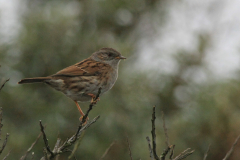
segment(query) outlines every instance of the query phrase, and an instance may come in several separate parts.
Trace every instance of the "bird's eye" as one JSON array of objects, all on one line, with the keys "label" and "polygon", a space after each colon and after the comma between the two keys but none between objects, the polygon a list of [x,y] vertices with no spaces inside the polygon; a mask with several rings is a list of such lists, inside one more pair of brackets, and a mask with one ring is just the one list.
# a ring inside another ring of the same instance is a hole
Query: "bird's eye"
[{"label": "bird's eye", "polygon": [[108,53],[106,54],[110,57],[114,55],[112,53]]}]

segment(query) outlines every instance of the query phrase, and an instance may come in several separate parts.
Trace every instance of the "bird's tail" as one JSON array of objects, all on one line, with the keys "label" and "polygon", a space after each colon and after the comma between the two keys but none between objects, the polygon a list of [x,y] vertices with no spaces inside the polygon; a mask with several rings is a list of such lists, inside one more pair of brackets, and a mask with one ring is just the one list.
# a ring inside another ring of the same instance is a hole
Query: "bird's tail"
[{"label": "bird's tail", "polygon": [[34,83],[43,82],[47,80],[50,80],[52,78],[48,77],[35,77],[33,78],[26,78],[19,81],[18,84],[30,83]]}]

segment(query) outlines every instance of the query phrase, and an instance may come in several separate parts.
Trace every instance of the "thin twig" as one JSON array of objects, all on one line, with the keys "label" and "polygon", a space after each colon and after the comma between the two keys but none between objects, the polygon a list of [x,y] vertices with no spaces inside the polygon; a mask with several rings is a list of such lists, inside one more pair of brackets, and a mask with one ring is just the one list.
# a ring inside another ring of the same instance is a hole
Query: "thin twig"
[{"label": "thin twig", "polygon": [[[68,147],[75,143],[78,138],[79,138],[81,134],[80,133],[84,130],[86,129],[91,125],[97,121],[100,117],[101,116],[98,116],[96,117],[91,121],[82,127],[80,125],[80,129],[78,129],[77,133],[76,132],[73,136],[63,143],[64,144],[60,147],[59,148],[60,151],[63,151]],[[76,136],[77,135],[77,138]]]},{"label": "thin twig", "polygon": [[[9,132],[8,134],[7,132],[6,137],[4,141],[0,150],[0,155],[2,153],[7,143],[9,135]],[[2,122],[2,107],[0,107],[0,137],[1,135],[1,130],[3,125]],[[11,151],[11,149],[8,153],[3,159],[4,160],[8,157]],[[2,89],[4,85],[7,81],[2,85],[2,86],[0,90]]]},{"label": "thin twig", "polygon": [[11,149],[8,153],[2,160],[6,160],[7,158],[10,154],[11,150],[12,151]]},{"label": "thin twig", "polygon": [[155,118],[156,120],[155,113],[155,106],[153,106],[152,121],[151,119],[152,123],[152,132],[151,130],[152,135],[152,139],[153,153],[154,157],[156,160],[160,160],[156,152],[156,140],[155,125]]},{"label": "thin twig", "polygon": [[2,122],[2,107],[0,107],[0,138],[1,136],[1,130],[3,125]]},{"label": "thin twig", "polygon": [[30,147],[26,152],[25,155],[24,155],[19,159],[21,160],[25,160],[28,155],[31,151],[32,149],[38,141],[42,134],[42,131],[38,136],[36,140],[34,141]]},{"label": "thin twig", "polygon": [[[71,137],[68,141],[69,142],[72,144],[75,142],[76,142],[76,140],[80,138],[81,134],[80,133],[86,129],[91,125],[97,121],[100,117],[101,116],[98,116],[96,117],[91,121],[85,125],[83,126],[79,126],[78,130],[75,135]],[[83,124],[82,122],[81,124]]]},{"label": "thin twig", "polygon": [[168,147],[170,146],[168,133],[167,130],[165,122],[164,113],[162,110],[162,114],[163,126],[164,132],[165,134],[166,142],[165,142]]},{"label": "thin twig", "polygon": [[210,149],[211,144],[209,144],[208,148],[205,154],[204,153],[204,157],[203,160],[206,160],[208,155],[208,153]]},{"label": "thin twig", "polygon": [[80,136],[74,145],[74,147],[72,151],[71,150],[71,155],[67,158],[70,159],[73,157],[74,157],[74,155],[77,150],[79,146],[80,145],[85,133],[85,129],[84,132],[83,130]]},{"label": "thin twig", "polygon": [[128,138],[127,136],[127,140],[129,151],[129,153],[131,160],[133,160],[132,157],[131,148],[130,143]]},{"label": "thin twig", "polygon": [[116,142],[114,140],[110,145],[105,151],[104,153],[99,160],[101,160],[107,155],[109,151]]},{"label": "thin twig", "polygon": [[168,146],[163,152],[160,157],[161,160],[165,160],[165,158],[168,153],[171,149],[171,146]]},{"label": "thin twig", "polygon": [[53,153],[56,153],[61,143],[61,140],[62,139],[58,138],[56,143],[55,144],[53,151]]},{"label": "thin twig", "polygon": [[226,160],[230,157],[234,150],[234,148],[238,142],[238,141],[240,137],[240,134],[236,139],[231,148],[227,153],[225,157],[224,156],[223,160]]},{"label": "thin twig", "polygon": [[4,86],[10,79],[10,78],[6,80],[5,81],[1,86],[0,89],[0,92]]},{"label": "thin twig", "polygon": [[152,149],[151,144],[150,138],[147,136],[146,138],[148,143],[149,153],[150,151],[150,156],[151,160],[154,160],[153,153]]},{"label": "thin twig", "polygon": [[0,150],[0,154],[1,154],[5,147],[6,146],[9,135],[9,133],[7,133],[6,136],[5,141],[4,141],[2,146]]},{"label": "thin twig", "polygon": [[44,129],[44,125],[43,127],[42,122],[40,119],[40,124],[42,135],[43,133],[43,138],[47,151],[51,154],[50,159],[53,157],[54,157],[54,155],[49,146],[47,137],[46,136]]},{"label": "thin twig", "polygon": [[176,160],[180,160],[184,159],[190,155],[194,152],[194,150],[190,151],[192,149],[188,148],[182,152],[177,156],[173,159]]},{"label": "thin twig", "polygon": [[171,149],[171,153],[169,159],[172,160],[174,155],[174,151],[175,145],[173,145]]}]

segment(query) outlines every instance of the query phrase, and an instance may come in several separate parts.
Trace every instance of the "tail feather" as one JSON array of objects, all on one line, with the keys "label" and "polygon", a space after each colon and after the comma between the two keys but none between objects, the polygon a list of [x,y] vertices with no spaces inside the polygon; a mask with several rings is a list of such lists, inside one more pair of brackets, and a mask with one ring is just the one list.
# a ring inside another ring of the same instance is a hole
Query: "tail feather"
[{"label": "tail feather", "polygon": [[26,78],[19,81],[18,84],[30,83],[34,83],[43,82],[46,80],[52,79],[49,77],[35,77],[33,78]]}]

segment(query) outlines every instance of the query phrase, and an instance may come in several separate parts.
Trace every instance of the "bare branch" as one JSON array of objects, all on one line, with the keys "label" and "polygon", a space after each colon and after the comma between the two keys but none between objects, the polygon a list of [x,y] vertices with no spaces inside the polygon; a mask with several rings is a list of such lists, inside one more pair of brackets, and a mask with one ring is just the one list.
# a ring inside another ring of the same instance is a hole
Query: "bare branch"
[{"label": "bare branch", "polygon": [[206,160],[208,155],[208,153],[210,149],[211,144],[209,144],[208,148],[205,154],[204,153],[204,157],[203,160]]},{"label": "bare branch", "polygon": [[73,151],[71,151],[71,155],[67,158],[70,159],[74,156],[74,155],[78,148],[84,136],[85,132],[85,130],[83,131],[82,132],[80,136],[74,145]]},{"label": "bare branch", "polygon": [[154,160],[153,153],[152,149],[151,144],[150,138],[147,136],[146,138],[148,143],[149,153],[150,151],[150,156],[151,160]]},{"label": "bare branch", "polygon": [[[97,121],[100,117],[100,116],[95,117],[94,119],[86,124],[85,123],[89,113],[92,109],[95,104],[96,106],[96,104],[101,92],[101,88],[99,88],[98,93],[91,103],[90,104],[88,109],[85,115],[83,117],[81,122],[80,120],[80,123],[76,132],[72,137],[68,139],[60,146],[61,140],[62,139],[58,139],[52,152],[48,144],[48,139],[47,141],[46,135],[44,131],[44,127],[42,125],[41,120],[40,123],[41,130],[43,134],[43,139],[48,153],[49,151],[50,155],[49,156],[46,152],[44,155],[45,156],[41,158],[41,160],[45,160],[52,159],[60,154],[65,152],[69,152],[69,151],[68,147],[72,146],[81,136],[82,135],[84,130],[85,130],[91,125]],[[79,145],[76,145],[73,152],[71,151],[72,153],[69,158],[71,158],[76,150],[78,146]]]},{"label": "bare branch", "polygon": [[129,153],[131,160],[133,160],[132,157],[131,149],[130,144],[128,137],[127,136],[127,140],[129,151]]},{"label": "bare branch", "polygon": [[5,141],[4,141],[2,146],[0,150],[0,154],[1,154],[5,147],[6,146],[9,135],[9,133],[7,133],[6,136]]},{"label": "bare branch", "polygon": [[61,140],[62,139],[58,138],[53,150],[53,153],[56,153],[58,149],[61,144]]},{"label": "bare branch", "polygon": [[175,146],[174,144],[171,148],[171,153],[169,159],[172,160],[174,155],[174,150]]},{"label": "bare branch", "polygon": [[168,146],[161,155],[160,158],[161,160],[165,160],[165,158],[168,153],[171,149],[171,146]]},{"label": "bare branch", "polygon": [[[36,140],[34,141],[30,147],[26,152],[25,155],[24,155],[19,159],[21,160],[25,160],[28,155],[31,151],[32,149],[38,141],[42,134],[42,131],[38,136]],[[33,153],[34,153],[34,152],[33,151]]]},{"label": "bare branch", "polygon": [[101,160],[107,155],[109,151],[116,142],[114,140],[106,150],[99,160]]},{"label": "bare branch", "polygon": [[48,152],[51,154],[50,159],[53,157],[54,157],[54,155],[49,146],[47,137],[46,136],[43,125],[42,124],[41,119],[40,121],[40,125],[41,131],[43,135],[43,139],[45,144],[45,146]]},{"label": "bare branch", "polygon": [[[7,143],[9,135],[9,132],[8,134],[7,132],[6,137],[4,141],[0,150],[0,156],[3,151]],[[2,115],[3,111],[2,113],[2,107],[0,107],[0,138],[1,136],[1,130],[3,126],[2,121]],[[12,151],[7,152],[9,153],[2,159],[6,159],[10,153]],[[1,87],[2,88],[4,85]],[[0,139],[1,141],[1,137]]]},{"label": "bare branch", "polygon": [[[83,126],[84,123],[80,122],[81,125],[79,127],[77,131],[77,133],[75,133],[72,137],[68,139],[60,146],[61,140],[62,139],[58,139],[56,143],[53,152],[52,150],[53,156],[51,154],[49,155],[48,156],[47,151],[45,148],[44,152],[44,154],[45,152],[44,157],[41,158],[41,160],[47,160],[52,159],[60,154],[64,153],[65,152],[69,152],[69,151],[68,147],[72,146],[76,141],[77,140],[81,137],[83,131],[89,127],[91,125],[97,121],[100,117],[101,116],[98,116],[96,117],[91,121],[87,123],[87,124]],[[76,137],[77,134],[77,139]]]},{"label": "bare branch", "polygon": [[[84,125],[84,122],[85,123],[89,113],[92,109],[93,107],[96,103],[98,98],[99,98],[101,91],[102,88],[100,87],[98,91],[98,93],[91,103],[90,104],[88,109],[86,113],[83,117],[81,122],[80,123],[77,131],[75,135],[72,143],[73,143],[78,139],[80,131],[81,130],[83,126],[86,127],[88,126],[85,126],[89,124]],[[93,124],[95,122],[94,120]],[[91,125],[90,123],[89,127]],[[100,116],[97,118],[98,119]]]},{"label": "bare branch", "polygon": [[0,107],[0,138],[1,136],[1,130],[3,126],[2,121],[2,107]]},{"label": "bare branch", "polygon": [[194,150],[190,151],[192,149],[189,148],[187,149],[182,152],[177,156],[173,159],[176,160],[180,160],[184,159],[190,155],[194,152]]},{"label": "bare branch", "polygon": [[171,151],[169,158],[171,160],[180,160],[184,159],[190,155],[194,152],[194,150],[190,150],[190,148],[187,149],[181,153],[173,159],[173,157],[175,145],[170,145],[169,140],[169,139],[166,126],[164,117],[164,113],[162,111],[162,116],[164,132],[165,134],[167,147],[163,152],[160,157],[160,159],[159,158],[157,155],[156,150],[156,141],[155,124],[155,118],[156,120],[155,113],[155,106],[153,106],[153,110],[152,117],[151,122],[152,120],[152,132],[151,130],[152,136],[152,143],[153,147],[152,149],[150,139],[151,138],[147,137],[146,138],[148,142],[148,146],[150,154],[151,160],[161,160],[165,160],[166,157],[169,152]]},{"label": "bare branch", "polygon": [[79,126],[79,127],[75,135],[74,135],[66,141],[64,143],[62,146],[60,146],[58,150],[63,151],[68,147],[75,143],[77,139],[79,139],[81,135],[82,131],[83,131],[89,127],[91,125],[97,121],[100,117],[100,116],[95,117],[91,122],[90,120],[90,122],[83,126],[81,126],[84,124],[82,122],[79,124],[83,124]]},{"label": "bare branch", "polygon": [[168,133],[167,132],[166,124],[165,123],[164,113],[162,110],[162,114],[163,126],[164,132],[165,134],[166,142],[165,142],[168,147],[170,146]]},{"label": "bare branch", "polygon": [[6,80],[5,80],[3,84],[1,85],[0,90],[1,91],[4,86],[10,79],[10,78]]},{"label": "bare branch", "polygon": [[226,160],[230,157],[234,150],[234,148],[238,142],[238,141],[240,137],[240,134],[236,139],[231,148],[227,153],[225,157],[224,156],[223,160]]},{"label": "bare branch", "polygon": [[6,160],[7,158],[10,154],[11,150],[8,152],[8,154],[1,160]]},{"label": "bare branch", "polygon": [[155,113],[155,106],[153,106],[152,121],[151,119],[152,123],[152,132],[151,130],[152,135],[152,139],[153,153],[154,157],[156,160],[160,160],[156,152],[156,140],[155,125],[155,118],[156,120]]},{"label": "bare branch", "polygon": [[89,113],[92,109],[95,104],[96,104],[99,97],[101,93],[101,88],[102,90],[101,86],[98,91],[98,93],[91,103],[90,104],[88,109],[85,115],[84,115],[82,119],[82,123],[85,123]]}]

